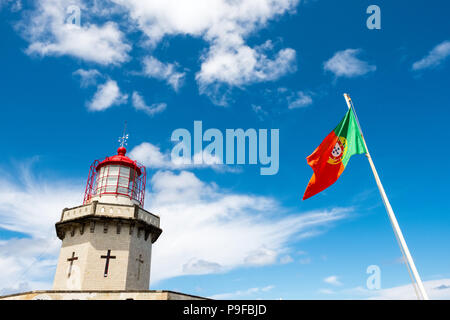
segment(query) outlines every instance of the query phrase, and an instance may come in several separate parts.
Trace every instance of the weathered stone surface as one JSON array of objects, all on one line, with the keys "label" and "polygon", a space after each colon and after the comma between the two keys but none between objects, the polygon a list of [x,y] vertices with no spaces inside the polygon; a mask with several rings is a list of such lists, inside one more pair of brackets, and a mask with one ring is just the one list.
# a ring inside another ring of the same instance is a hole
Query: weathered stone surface
[{"label": "weathered stone surface", "polygon": [[[152,243],[156,241],[162,231],[159,227],[159,217],[135,205],[114,204],[94,202],[86,205],[68,209],[64,209],[60,220],[56,225],[57,235],[62,241],[62,245],[55,275],[53,290],[149,290]],[[107,251],[110,250],[110,257],[106,273],[105,269]],[[74,254],[78,259],[69,261]],[[83,232],[88,227],[90,232]]]}]

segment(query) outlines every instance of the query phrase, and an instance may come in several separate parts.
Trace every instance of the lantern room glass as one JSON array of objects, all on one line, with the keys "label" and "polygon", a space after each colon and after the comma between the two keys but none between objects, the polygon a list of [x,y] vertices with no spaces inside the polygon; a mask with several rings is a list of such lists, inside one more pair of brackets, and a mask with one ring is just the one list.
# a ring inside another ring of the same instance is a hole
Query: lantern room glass
[{"label": "lantern room glass", "polygon": [[109,194],[117,194],[124,195],[135,198],[136,196],[136,186],[135,181],[136,175],[136,171],[127,166],[115,165],[109,165],[101,168],[98,173],[94,189],[94,195]]}]

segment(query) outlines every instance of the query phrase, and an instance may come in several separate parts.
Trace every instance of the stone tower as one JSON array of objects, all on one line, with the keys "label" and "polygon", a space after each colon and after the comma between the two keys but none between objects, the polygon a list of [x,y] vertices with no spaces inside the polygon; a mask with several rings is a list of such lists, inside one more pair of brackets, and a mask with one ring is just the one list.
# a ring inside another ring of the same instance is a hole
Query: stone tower
[{"label": "stone tower", "polygon": [[86,187],[83,205],[63,210],[60,221],[56,223],[57,235],[62,243],[52,290],[86,291],[119,290],[149,290],[152,245],[158,238],[161,233],[159,217],[143,209],[145,192],[146,173],[145,168],[125,155],[127,150],[122,145],[118,150],[118,154],[100,161],[96,160],[91,166]]}]

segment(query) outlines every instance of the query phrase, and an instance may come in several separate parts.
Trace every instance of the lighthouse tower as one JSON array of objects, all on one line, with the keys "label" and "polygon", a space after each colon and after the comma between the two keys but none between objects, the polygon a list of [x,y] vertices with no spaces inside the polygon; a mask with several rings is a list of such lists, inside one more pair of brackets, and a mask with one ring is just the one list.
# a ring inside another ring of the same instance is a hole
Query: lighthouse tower
[{"label": "lighthouse tower", "polygon": [[56,233],[62,243],[54,280],[53,290],[76,291],[114,291],[149,290],[152,245],[158,238],[161,233],[159,217],[143,208],[144,204],[146,173],[145,167],[126,156],[126,150],[124,146],[125,135],[116,155],[100,160],[95,160],[91,166],[86,186],[83,204],[76,207],[64,209],[59,222],[56,223]]},{"label": "lighthouse tower", "polygon": [[152,246],[162,232],[160,228],[160,217],[144,209],[144,202],[146,179],[145,167],[126,156],[125,144],[128,136],[124,134],[120,140],[121,144],[116,155],[100,160],[95,160],[91,165],[85,190],[83,204],[72,208],[63,209],[60,220],[56,224],[56,233],[62,244],[59,256],[52,290],[37,290],[0,296],[0,300],[154,300],[202,300],[206,298],[167,290],[149,290]]}]

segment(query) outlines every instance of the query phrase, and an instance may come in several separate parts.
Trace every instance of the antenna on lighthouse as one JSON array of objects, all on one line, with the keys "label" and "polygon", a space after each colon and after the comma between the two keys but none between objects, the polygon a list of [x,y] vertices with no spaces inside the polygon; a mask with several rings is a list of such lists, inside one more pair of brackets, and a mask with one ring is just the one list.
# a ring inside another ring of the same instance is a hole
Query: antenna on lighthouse
[{"label": "antenna on lighthouse", "polygon": [[125,121],[124,124],[124,128],[122,137],[119,137],[119,138],[118,142],[120,143],[120,147],[123,147],[127,145],[127,141],[129,136],[126,132],[127,121]]}]

